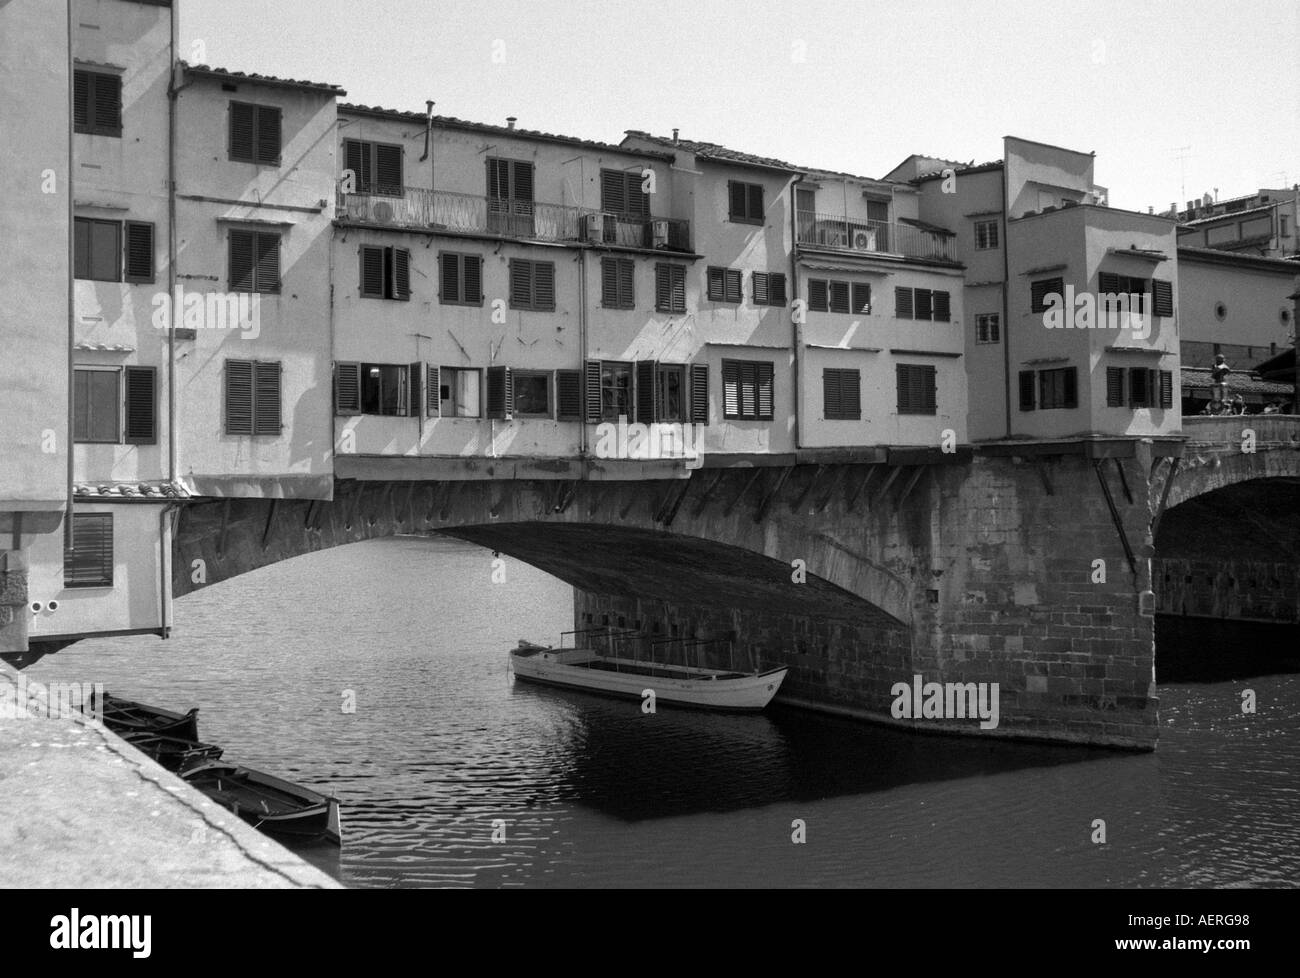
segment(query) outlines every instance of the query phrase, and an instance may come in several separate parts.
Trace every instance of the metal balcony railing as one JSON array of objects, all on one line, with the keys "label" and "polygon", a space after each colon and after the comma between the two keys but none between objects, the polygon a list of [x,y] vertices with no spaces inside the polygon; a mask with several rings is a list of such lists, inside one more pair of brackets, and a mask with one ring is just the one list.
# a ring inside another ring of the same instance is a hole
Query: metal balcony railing
[{"label": "metal balcony railing", "polygon": [[800,245],[850,252],[901,254],[906,256],[950,261],[955,260],[952,236],[900,223],[850,219],[845,216],[805,212],[797,218],[797,240]]},{"label": "metal balcony railing", "polygon": [[523,239],[562,242],[590,241],[621,246],[690,251],[689,222],[600,212],[582,208],[531,201],[480,196],[408,187],[400,194],[364,193],[339,194],[338,219],[373,225],[499,235]]}]

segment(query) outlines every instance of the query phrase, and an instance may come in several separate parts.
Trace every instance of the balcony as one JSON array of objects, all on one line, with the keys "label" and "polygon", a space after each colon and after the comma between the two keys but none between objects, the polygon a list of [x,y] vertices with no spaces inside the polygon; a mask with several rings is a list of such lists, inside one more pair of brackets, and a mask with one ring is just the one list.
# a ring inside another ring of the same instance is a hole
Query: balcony
[{"label": "balcony", "polygon": [[689,222],[606,213],[576,207],[407,187],[402,194],[361,193],[339,194],[337,218],[348,222],[411,229],[494,235],[520,239],[565,243],[588,242],[625,247],[690,252]]},{"label": "balcony", "polygon": [[846,219],[844,216],[805,212],[800,214],[797,221],[797,243],[804,246],[854,253],[869,253],[899,255],[916,258],[950,261],[955,261],[954,237],[901,223]]}]

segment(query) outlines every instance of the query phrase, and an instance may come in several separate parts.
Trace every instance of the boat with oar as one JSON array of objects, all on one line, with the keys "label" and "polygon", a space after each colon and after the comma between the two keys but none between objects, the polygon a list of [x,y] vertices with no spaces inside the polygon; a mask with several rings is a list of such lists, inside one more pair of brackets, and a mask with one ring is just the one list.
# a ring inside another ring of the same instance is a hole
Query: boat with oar
[{"label": "boat with oar", "polygon": [[199,741],[197,724],[198,708],[193,708],[186,713],[181,713],[124,699],[105,693],[98,695],[92,693],[82,711],[99,717],[106,727],[116,733],[145,732],[195,741]]},{"label": "boat with oar", "polygon": [[[725,639],[664,639],[650,643],[652,655],[648,658],[632,653],[617,653],[616,646],[621,643],[630,644],[645,638],[633,631],[596,628],[562,633],[560,647],[542,646],[523,640],[510,653],[510,662],[516,678],[531,682],[579,689],[597,693],[641,699],[647,690],[653,691],[656,703],[724,710],[755,711],[764,709],[776,694],[789,669],[785,666],[752,672],[709,668],[655,661],[653,650],[656,645],[676,644],[700,652],[703,646],[730,641]],[[564,636],[574,635],[574,647],[564,647]],[[587,645],[579,647],[577,635],[588,635]],[[604,637],[606,650],[600,653],[594,646]]]},{"label": "boat with oar", "polygon": [[152,758],[168,771],[180,773],[199,764],[219,760],[224,750],[219,746],[185,738],[154,733],[146,730],[127,730],[118,734],[121,738]]},{"label": "boat with oar", "polygon": [[337,845],[341,844],[341,816],[339,800],[277,777],[239,765],[222,761],[202,763],[181,772],[181,777],[188,783],[253,826],[267,833],[305,842],[326,841]]}]

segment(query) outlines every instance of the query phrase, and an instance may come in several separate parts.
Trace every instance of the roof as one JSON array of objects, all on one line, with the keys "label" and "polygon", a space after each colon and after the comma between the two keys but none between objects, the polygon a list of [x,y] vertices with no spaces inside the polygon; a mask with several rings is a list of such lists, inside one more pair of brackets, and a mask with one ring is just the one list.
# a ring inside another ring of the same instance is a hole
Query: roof
[{"label": "roof", "polygon": [[83,499],[104,497],[121,498],[188,498],[189,494],[183,486],[178,483],[157,481],[134,483],[102,483],[74,484],[72,488],[74,497]]},{"label": "roof", "polygon": [[[719,144],[701,141],[654,136],[644,131],[636,130],[626,130],[626,136],[644,139],[705,158],[739,165],[781,170],[793,173],[804,173],[806,169],[778,159],[732,150]],[[825,174],[832,171],[817,171]]]},{"label": "roof", "polygon": [[1280,380],[1289,378],[1294,380],[1296,367],[1296,347],[1293,346],[1256,365],[1255,371],[1261,375],[1276,375],[1269,379]]},{"label": "roof", "polygon": [[[1293,384],[1262,380],[1255,373],[1233,372],[1228,378],[1229,396],[1236,393],[1272,396],[1279,396],[1289,399],[1294,393]],[[1181,367],[1181,384],[1184,389],[1199,390],[1210,390],[1212,383],[1210,376],[1210,368]]]},{"label": "roof", "polygon": [[[553,142],[633,156],[673,159],[673,154],[632,150],[615,144],[541,131],[482,123],[436,114],[432,120],[435,128],[451,129],[542,141]],[[428,119],[426,112],[399,110],[349,103],[340,103],[338,107],[340,114],[360,115],[416,123],[423,127]]]},{"label": "roof", "polygon": [[1265,257],[1256,255],[1248,255],[1226,250],[1179,245],[1177,249],[1179,260],[1197,261],[1209,264],[1225,264],[1290,275],[1300,274],[1300,261]]},{"label": "roof", "polygon": [[186,74],[232,81],[258,84],[275,87],[295,88],[302,90],[314,91],[333,96],[343,96],[347,94],[345,90],[339,86],[331,84],[234,71],[202,64],[192,65],[180,60],[179,65]]},{"label": "roof", "polygon": [[[984,172],[988,172],[1003,169],[1003,160],[995,160],[983,163],[954,167],[950,168],[955,176],[968,175]],[[919,183],[931,180],[944,178],[947,170],[938,170],[919,175],[913,182]]]},{"label": "roof", "polygon": [[[1233,218],[1272,210],[1276,205],[1272,203],[1251,208],[1229,211],[1222,211],[1216,214],[1190,220],[1179,221],[1182,224],[1188,226],[1198,225],[1228,218]],[[1180,214],[1187,213],[1180,210]],[[1218,204],[1212,206],[1222,206]]]}]

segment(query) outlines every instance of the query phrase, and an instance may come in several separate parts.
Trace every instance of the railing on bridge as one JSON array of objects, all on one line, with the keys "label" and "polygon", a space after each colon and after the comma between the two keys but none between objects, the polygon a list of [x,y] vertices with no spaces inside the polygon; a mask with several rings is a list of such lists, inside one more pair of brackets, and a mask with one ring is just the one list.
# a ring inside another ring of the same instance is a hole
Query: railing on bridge
[{"label": "railing on bridge", "polygon": [[1244,429],[1250,429],[1253,433],[1253,439],[1256,445],[1287,445],[1300,448],[1300,415],[1263,414],[1220,416],[1185,416],[1182,420],[1182,432],[1189,444],[1222,445],[1241,443]]}]

